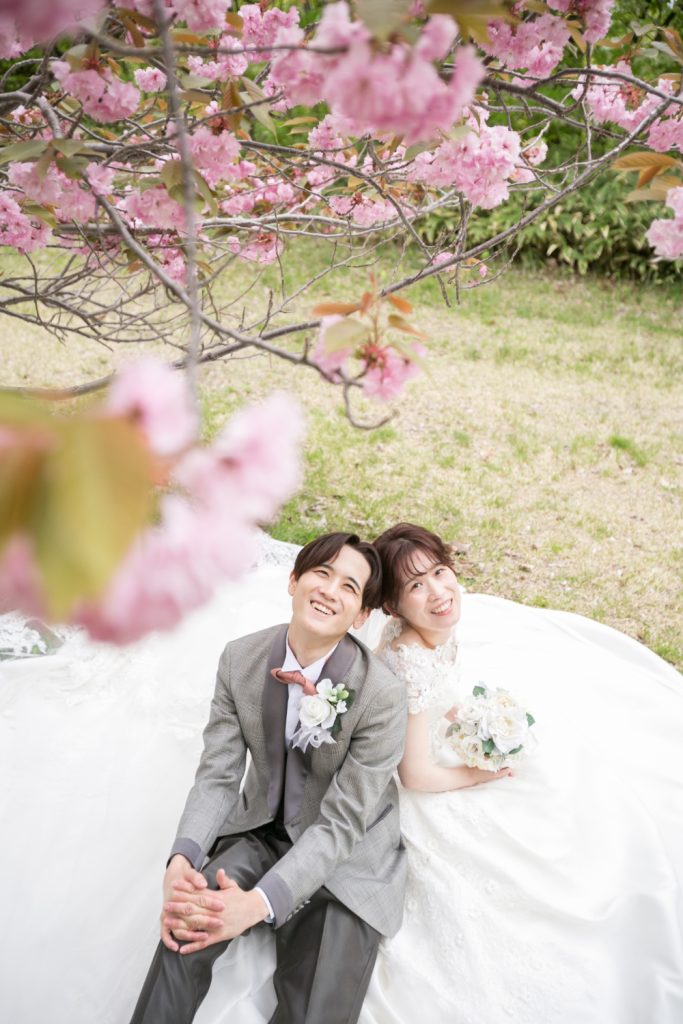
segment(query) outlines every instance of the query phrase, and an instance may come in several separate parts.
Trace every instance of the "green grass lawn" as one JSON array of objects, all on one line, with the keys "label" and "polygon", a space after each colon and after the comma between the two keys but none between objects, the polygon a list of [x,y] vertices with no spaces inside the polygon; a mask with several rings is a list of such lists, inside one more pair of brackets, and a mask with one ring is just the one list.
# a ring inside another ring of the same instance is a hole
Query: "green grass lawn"
[{"label": "green grass lawn", "polygon": [[[415,304],[413,319],[428,336],[427,372],[408,385],[401,400],[388,408],[359,400],[357,414],[367,420],[392,412],[390,423],[373,432],[355,430],[345,419],[341,395],[311,371],[299,371],[273,357],[257,356],[203,367],[200,377],[208,436],[244,401],[283,387],[297,396],[308,412],[304,484],[271,528],[277,538],[300,543],[326,529],[352,528],[371,538],[396,520],[416,520],[456,542],[462,580],[469,589],[496,594],[536,606],[563,608],[593,617],[636,637],[683,669],[683,325],[683,289],[513,271],[485,286],[464,292],[461,305],[445,306],[436,280],[421,282],[404,293]],[[105,372],[130,355],[130,345],[110,351],[79,340],[62,344],[34,328],[11,325],[3,344],[3,383],[40,385],[76,382]],[[317,300],[355,298],[365,287],[367,270],[346,270],[326,279],[285,307],[282,318],[306,317]],[[280,297],[284,283],[270,267],[245,299],[255,310],[268,286]],[[301,259],[285,265],[285,292],[296,291],[312,263],[306,250]],[[377,270],[384,281],[408,273],[411,264],[387,253]]]}]

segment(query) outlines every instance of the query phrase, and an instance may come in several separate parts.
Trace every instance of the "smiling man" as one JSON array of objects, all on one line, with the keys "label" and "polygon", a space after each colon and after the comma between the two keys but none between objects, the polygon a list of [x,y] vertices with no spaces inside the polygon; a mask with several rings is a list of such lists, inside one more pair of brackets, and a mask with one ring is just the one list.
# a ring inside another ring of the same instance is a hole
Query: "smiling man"
[{"label": "smiling man", "polygon": [[[399,828],[397,791],[392,775],[403,751],[406,711],[405,687],[347,630],[361,625],[381,598],[381,568],[373,546],[350,533],[332,533],[317,538],[299,551],[289,583],[293,614],[289,625],[273,627],[229,643],[221,657],[201,761],[183,813],[164,880],[161,938],[131,1024],[189,1024],[209,988],[212,965],[231,939],[263,921],[275,929],[277,964],[273,979],[278,1003],[270,1024],[352,1024],[357,1021],[381,936],[394,934],[400,925],[406,866]],[[247,751],[252,755],[243,785]]]}]

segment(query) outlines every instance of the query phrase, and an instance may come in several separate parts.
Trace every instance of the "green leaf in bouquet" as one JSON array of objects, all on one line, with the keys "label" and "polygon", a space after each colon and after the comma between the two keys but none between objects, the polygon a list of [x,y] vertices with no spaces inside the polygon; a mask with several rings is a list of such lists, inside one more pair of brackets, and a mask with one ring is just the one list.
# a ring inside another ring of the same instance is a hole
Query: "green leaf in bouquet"
[{"label": "green leaf in bouquet", "polygon": [[473,688],[473,696],[486,696],[487,688],[484,684],[480,683]]},{"label": "green leaf in bouquet", "polygon": [[526,715],[527,722],[529,726],[530,727],[534,725],[535,723],[535,719],[531,714],[527,712]]},{"label": "green leaf in bouquet", "polygon": [[490,756],[493,754],[495,748],[495,744],[494,740],[490,738],[482,742],[482,749],[485,755]]},{"label": "green leaf in bouquet", "polygon": [[521,744],[516,747],[508,752],[509,755],[513,755],[518,753],[523,749],[523,745]]}]

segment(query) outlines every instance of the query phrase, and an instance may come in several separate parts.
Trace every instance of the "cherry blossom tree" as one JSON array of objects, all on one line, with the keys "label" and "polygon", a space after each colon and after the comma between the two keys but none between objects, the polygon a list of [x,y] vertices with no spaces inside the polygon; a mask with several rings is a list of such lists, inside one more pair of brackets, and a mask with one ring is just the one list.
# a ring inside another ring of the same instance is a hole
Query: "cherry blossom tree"
[{"label": "cherry blossom tree", "polygon": [[[6,600],[87,623],[95,634],[119,640],[176,620],[182,607],[200,603],[221,577],[236,574],[250,524],[267,520],[295,484],[293,447],[299,420],[279,401],[239,420],[209,449],[199,446],[192,396],[197,365],[249,351],[266,353],[320,375],[342,391],[351,421],[357,391],[382,402],[395,398],[428,356],[429,340],[411,320],[406,288],[429,275],[461,291],[485,285],[506,267],[519,230],[604,171],[637,172],[632,198],[662,204],[647,234],[655,259],[683,257],[683,86],[683,42],[674,27],[636,26],[619,39],[609,38],[613,0],[358,0],[354,3],[233,3],[229,0],[30,0],[17,4],[0,2],[0,57],[10,61],[0,81],[0,242],[20,255],[0,284],[0,309],[9,317],[36,323],[66,339],[72,333],[106,343],[163,341],[174,347],[174,364],[187,370],[189,393],[171,383],[164,368],[145,361],[117,381],[87,381],[60,396],[71,397],[112,385],[101,405],[81,413],[75,441],[59,422],[59,446],[42,408],[6,390],[0,402],[0,498],[11,513],[0,530]],[[95,564],[102,538],[94,535],[79,577],[51,566],[56,524],[35,526],[37,497],[65,445],[73,463],[84,437],[98,432],[100,449],[122,452],[126,430],[132,456],[112,461],[140,485],[123,529],[110,522],[104,564]],[[281,265],[300,239],[313,239],[322,256],[307,284],[268,300],[255,314],[238,288],[230,292],[231,268]],[[416,271],[381,282],[370,272],[366,291],[350,302],[335,294],[343,267],[373,262],[380,243],[411,244],[417,257]],[[534,199],[513,226],[475,245],[467,240],[472,219],[506,201],[514,190]],[[457,210],[460,218],[430,246],[420,231],[426,217],[442,209]],[[576,133],[572,157],[557,157],[546,141],[557,123]],[[311,303],[304,320],[291,314],[322,281],[330,301]],[[633,70],[646,49],[665,69],[645,79]],[[261,491],[276,464],[286,466],[267,498]],[[228,508],[235,541],[226,547],[220,523]],[[172,579],[185,597],[168,598]]]}]

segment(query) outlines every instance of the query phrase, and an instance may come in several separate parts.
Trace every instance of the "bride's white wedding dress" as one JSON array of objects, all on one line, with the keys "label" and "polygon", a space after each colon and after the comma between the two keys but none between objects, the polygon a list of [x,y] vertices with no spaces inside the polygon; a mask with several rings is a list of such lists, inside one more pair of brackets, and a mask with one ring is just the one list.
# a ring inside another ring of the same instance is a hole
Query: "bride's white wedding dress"
[{"label": "bride's white wedding dress", "polygon": [[[679,1024],[683,1018],[683,681],[676,671],[630,639],[579,616],[524,607],[497,598],[465,594],[458,639],[434,652],[402,648],[393,666],[407,681],[411,706],[431,708],[436,759],[446,757],[438,739],[441,712],[480,680],[510,689],[535,714],[538,748],[509,778],[446,794],[401,793],[401,819],[409,854],[410,876],[402,931],[382,945],[360,1024],[579,1024]],[[162,871],[199,756],[218,655],[227,639],[288,618],[287,565],[262,565],[170,635],[158,635],[122,651],[90,643],[77,633],[50,656],[0,663],[0,908],[0,1005],[7,1024],[126,1024],[156,945]],[[272,1012],[272,935],[261,926],[232,944],[216,966],[211,990],[194,1021],[198,1024],[263,1024]],[[375,615],[367,640],[375,645],[385,622]]]}]

